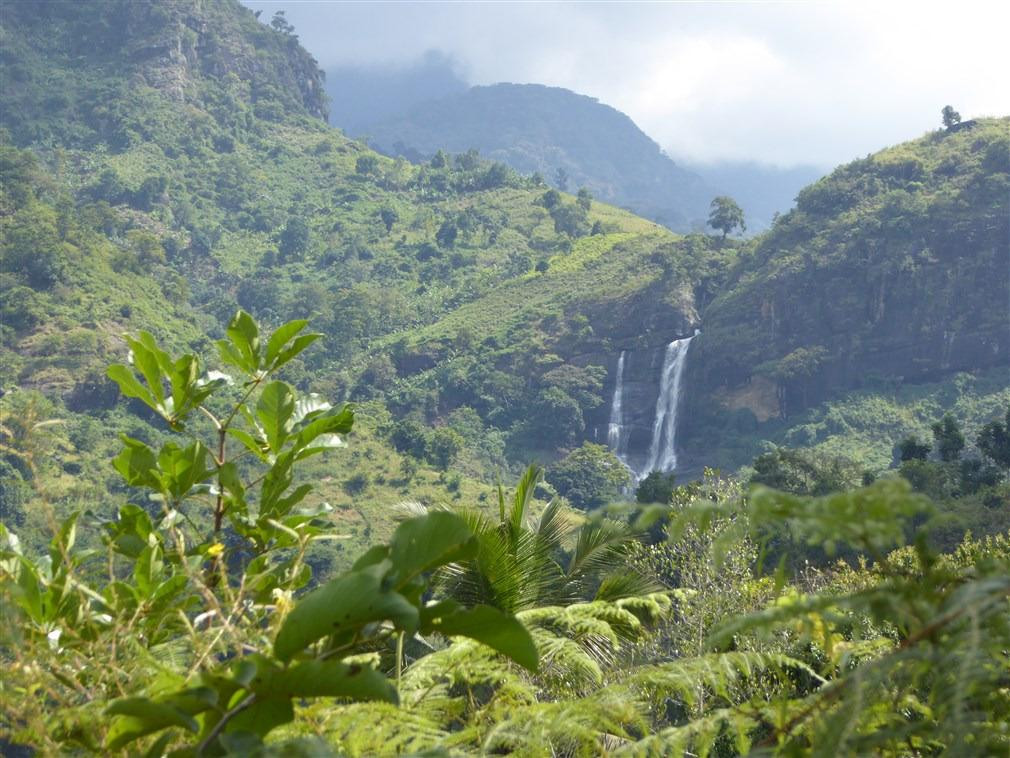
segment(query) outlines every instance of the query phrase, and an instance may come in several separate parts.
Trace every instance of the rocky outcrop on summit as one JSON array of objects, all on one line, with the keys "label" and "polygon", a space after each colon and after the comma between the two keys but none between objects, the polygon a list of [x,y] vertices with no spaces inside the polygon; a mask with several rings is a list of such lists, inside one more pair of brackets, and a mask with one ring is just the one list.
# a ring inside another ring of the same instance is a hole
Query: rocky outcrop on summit
[{"label": "rocky outcrop on summit", "polygon": [[[280,32],[259,22],[253,12],[233,0],[169,0],[157,3],[122,0],[101,0],[92,3],[40,2],[7,3],[0,18],[1,82],[7,103],[17,102],[4,115],[4,124],[18,142],[27,143],[46,138],[46,133],[77,133],[81,142],[108,141],[121,127],[114,112],[124,96],[148,88],[171,100],[213,112],[243,101],[263,117],[299,111],[325,121],[328,110],[322,74],[314,58],[298,44],[297,35]],[[222,103],[217,90],[226,87],[231,102]]]}]

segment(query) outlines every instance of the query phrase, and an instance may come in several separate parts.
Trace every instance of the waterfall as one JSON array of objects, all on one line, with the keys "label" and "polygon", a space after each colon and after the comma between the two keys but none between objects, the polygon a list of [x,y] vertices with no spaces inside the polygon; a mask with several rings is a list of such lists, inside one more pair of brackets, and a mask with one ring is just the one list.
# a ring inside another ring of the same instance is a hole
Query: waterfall
[{"label": "waterfall", "polygon": [[627,439],[623,425],[623,413],[622,409],[623,395],[623,376],[625,363],[626,351],[622,351],[617,364],[614,395],[612,400],[607,439],[608,445],[618,458],[623,461],[626,453]]},{"label": "waterfall", "polygon": [[653,425],[651,442],[645,465],[638,475],[641,479],[654,470],[669,472],[677,467],[676,442],[676,430],[677,412],[681,391],[681,380],[690,343],[693,336],[673,341],[667,345],[661,375],[660,389],[657,401]]}]

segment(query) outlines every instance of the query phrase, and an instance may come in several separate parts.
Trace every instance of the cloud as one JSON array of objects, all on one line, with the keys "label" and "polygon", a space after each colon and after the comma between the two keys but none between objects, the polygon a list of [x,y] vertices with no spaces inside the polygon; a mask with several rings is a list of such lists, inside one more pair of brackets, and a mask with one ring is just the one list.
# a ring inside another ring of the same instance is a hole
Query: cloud
[{"label": "cloud", "polygon": [[622,109],[673,155],[697,160],[748,159],[783,165],[803,163],[830,166],[938,127],[940,107],[950,102],[966,117],[1010,114],[1010,91],[1003,73],[1010,68],[1005,36],[1010,24],[1010,4],[961,2],[817,3],[372,3],[276,2],[245,0],[266,16],[283,7],[305,44],[324,66],[410,63],[434,48],[461,62],[461,73],[476,85],[501,81],[533,82],[566,87]]}]

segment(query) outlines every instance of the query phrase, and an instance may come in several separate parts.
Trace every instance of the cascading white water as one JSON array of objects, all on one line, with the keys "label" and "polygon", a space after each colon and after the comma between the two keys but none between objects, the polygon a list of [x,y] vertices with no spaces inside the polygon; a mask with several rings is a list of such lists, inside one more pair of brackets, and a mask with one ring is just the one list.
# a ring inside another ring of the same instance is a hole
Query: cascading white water
[{"label": "cascading white water", "polygon": [[626,351],[622,351],[617,364],[614,395],[612,400],[607,439],[608,445],[618,458],[623,461],[626,453],[627,439],[623,424],[623,412],[622,408],[623,398],[623,379]]},{"label": "cascading white water", "polygon": [[681,380],[692,336],[674,341],[667,345],[661,375],[660,389],[657,401],[650,446],[645,465],[639,473],[639,478],[643,478],[654,470],[667,472],[675,469],[677,465],[676,442],[676,422],[681,390]]}]

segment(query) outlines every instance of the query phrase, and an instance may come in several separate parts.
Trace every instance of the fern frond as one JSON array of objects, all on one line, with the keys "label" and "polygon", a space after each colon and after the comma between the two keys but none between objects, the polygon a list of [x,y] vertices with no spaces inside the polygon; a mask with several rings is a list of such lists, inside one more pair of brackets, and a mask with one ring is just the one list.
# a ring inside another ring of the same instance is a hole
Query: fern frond
[{"label": "fern frond", "polygon": [[667,728],[634,743],[623,746],[613,753],[614,757],[627,758],[675,758],[689,755],[704,758],[709,755],[722,736],[740,755],[748,754],[751,744],[751,734],[760,724],[757,720],[734,709],[727,708],[714,711],[683,726]]},{"label": "fern frond", "polygon": [[661,664],[640,667],[621,679],[621,683],[641,693],[650,702],[657,704],[668,698],[676,698],[692,709],[709,693],[731,703],[739,699],[734,691],[737,686],[747,680],[764,677],[773,691],[779,692],[793,686],[788,672],[801,672],[816,681],[823,681],[811,667],[803,662],[783,654],[734,651],[680,659]]},{"label": "fern frond", "polygon": [[299,731],[312,732],[324,737],[340,754],[354,758],[381,755],[395,755],[418,752],[442,742],[449,734],[439,724],[408,708],[402,708],[386,703],[360,703],[349,705],[335,705],[331,703],[317,703],[307,709],[301,709],[297,723],[301,725]]},{"label": "fern frond", "polygon": [[620,745],[628,743],[646,727],[644,716],[639,706],[635,702],[604,690],[596,695],[575,700],[538,703],[513,709],[500,717],[483,741],[482,753],[506,753],[517,756],[565,755],[577,758],[607,754]]}]

